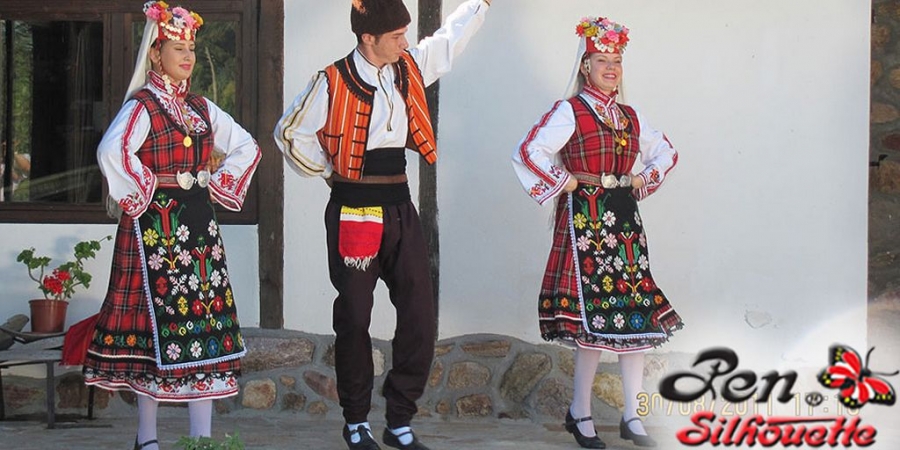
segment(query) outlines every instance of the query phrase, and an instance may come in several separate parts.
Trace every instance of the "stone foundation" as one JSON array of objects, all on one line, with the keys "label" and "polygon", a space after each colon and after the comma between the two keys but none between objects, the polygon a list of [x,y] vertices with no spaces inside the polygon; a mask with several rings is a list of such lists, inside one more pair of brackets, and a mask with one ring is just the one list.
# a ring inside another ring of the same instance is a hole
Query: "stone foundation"
[{"label": "stone foundation", "polygon": [[[419,406],[418,420],[453,418],[467,419],[496,418],[530,419],[543,422],[562,420],[571,399],[574,365],[573,350],[567,347],[549,344],[535,345],[501,335],[469,335],[437,342],[431,374]],[[317,335],[288,330],[244,329],[249,354],[243,360],[240,395],[215,402],[216,412],[221,415],[243,410],[248,413],[287,414],[339,418],[341,413],[337,395],[334,369],[333,336]],[[604,353],[594,385],[594,418],[600,422],[617,423],[623,403],[621,382],[615,355]],[[44,412],[44,380],[6,375],[3,380],[7,416],[30,415]],[[86,415],[87,393],[80,372],[76,371],[57,377],[57,414]],[[655,393],[658,379],[670,370],[686,368],[691,363],[686,355],[647,354],[645,366],[645,388]],[[384,414],[385,402],[378,392],[390,367],[391,346],[389,341],[374,340],[375,386],[371,419],[377,420]],[[135,405],[134,395],[128,392],[96,391],[94,416],[99,417],[127,414]],[[172,404],[176,409],[184,405]]]},{"label": "stone foundation", "polygon": [[900,112],[897,107],[900,103],[900,0],[873,0],[871,36],[871,100],[869,158],[870,162],[869,181],[869,224],[868,228],[869,244],[868,284],[869,300],[884,307],[896,308],[900,297],[900,230],[898,223],[900,219]]}]

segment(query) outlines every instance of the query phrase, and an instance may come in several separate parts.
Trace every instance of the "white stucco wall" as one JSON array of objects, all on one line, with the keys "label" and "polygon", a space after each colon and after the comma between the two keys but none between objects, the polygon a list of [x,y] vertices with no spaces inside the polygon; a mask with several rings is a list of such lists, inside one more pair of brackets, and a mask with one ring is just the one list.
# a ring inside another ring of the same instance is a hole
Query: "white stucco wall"
[{"label": "white stucco wall", "polygon": [[[835,341],[863,347],[865,343],[869,42],[870,3],[839,0],[686,0],[682,1],[496,0],[487,22],[441,85],[439,188],[441,248],[441,337],[491,331],[537,342],[536,297],[549,246],[548,210],[535,205],[523,192],[510,167],[509,156],[523,135],[563,92],[575,58],[574,23],[584,15],[604,14],[632,28],[632,41],[625,55],[626,99],[669,136],[680,152],[680,163],[663,189],[641,204],[650,242],[654,275],[688,324],[663,351],[695,352],[713,344],[730,346],[747,355],[768,354],[784,361],[804,361],[812,345],[819,365],[823,347]],[[303,179],[286,168],[285,326],[328,334],[334,293],[327,277],[322,216],[328,193],[322,181]],[[301,91],[316,70],[349,52],[354,45],[345,2],[286,1],[285,104]],[[376,337],[389,338],[393,329],[392,309],[383,289],[377,298],[372,330]],[[445,15],[462,1],[444,0]],[[416,18],[415,2],[407,2]]]},{"label": "white stucco wall", "polygon": [[[495,329],[530,340],[536,339],[534,307],[549,244],[546,211],[531,203],[516,184],[506,159],[511,148],[563,90],[574,60],[573,24],[582,14],[603,13],[631,27],[632,42],[625,55],[626,99],[669,136],[680,153],[680,163],[665,186],[641,205],[650,243],[654,275],[688,325],[665,350],[695,351],[713,344],[730,346],[748,355],[777,353],[785,360],[804,360],[809,347],[820,349],[832,342],[851,342],[863,347],[865,335],[869,52],[867,2],[825,1],[691,1],[604,2],[602,10],[592,1],[566,2],[566,7],[550,9],[545,1],[499,3],[485,29],[442,86],[441,139],[444,156],[439,171],[443,277],[441,332],[450,335]],[[748,323],[752,316],[768,317],[771,321],[753,329]],[[817,365],[823,360],[820,350],[813,353]]]},{"label": "white stucco wall", "polygon": [[[821,362],[821,348],[837,341],[865,348],[869,42],[869,3],[840,0],[739,0],[628,1],[554,0],[496,0],[487,22],[442,84],[438,175],[441,243],[441,337],[490,332],[540,343],[536,321],[536,298],[549,246],[548,208],[540,208],[526,196],[510,168],[509,155],[532,124],[562,94],[575,58],[574,21],[588,14],[605,14],[633,29],[624,60],[628,100],[665,132],[680,151],[680,163],[663,189],[641,204],[650,242],[654,275],[688,324],[662,351],[694,352],[711,345],[729,345],[750,361],[773,356],[784,362]],[[331,334],[331,306],[335,294],[328,279],[322,215],[329,191],[322,181],[302,178],[285,168],[285,327],[316,333]],[[354,48],[347,3],[310,0],[285,1],[285,105],[304,88],[312,73]],[[14,256],[27,245],[59,259],[77,241],[115,233],[113,225],[0,225],[0,230],[0,318],[27,312],[26,300],[38,294]],[[259,326],[257,227],[225,226],[224,236],[242,324]],[[98,259],[88,264],[96,279],[90,291],[80,292],[70,306],[69,324],[96,312],[105,292],[112,246],[106,244]],[[389,339],[394,328],[393,311],[384,288],[379,286],[372,328],[373,336]],[[416,192],[416,159],[409,155],[412,189]],[[445,14],[461,0],[445,0]],[[417,13],[415,2],[408,1],[413,18]]]}]

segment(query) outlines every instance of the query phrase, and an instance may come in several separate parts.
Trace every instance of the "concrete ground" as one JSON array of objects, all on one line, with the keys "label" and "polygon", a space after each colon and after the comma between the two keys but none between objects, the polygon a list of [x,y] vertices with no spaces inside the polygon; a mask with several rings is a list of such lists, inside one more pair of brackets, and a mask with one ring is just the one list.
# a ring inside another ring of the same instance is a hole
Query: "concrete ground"
[{"label": "concrete ground", "polygon": [[[489,450],[493,449],[538,450],[574,450],[579,448],[570,434],[564,431],[560,423],[536,423],[524,420],[485,419],[474,421],[429,419],[414,423],[420,439],[433,450]],[[309,449],[342,450],[346,448],[340,434],[341,420],[332,418],[313,420],[287,414],[268,414],[256,411],[242,410],[214,418],[214,436],[220,438],[226,433],[238,432],[247,449]],[[64,449],[123,450],[132,448],[136,425],[136,417],[124,417],[93,420],[61,418],[57,429],[49,430],[39,421],[0,421],[0,450]],[[869,346],[877,346],[880,355],[891,355],[882,360],[887,371],[900,368],[900,300],[875,301],[869,304]],[[895,450],[900,448],[900,402],[893,406],[874,405],[865,407],[861,412],[863,421],[877,428],[876,444],[866,448],[874,450]],[[158,419],[162,449],[175,450],[175,443],[188,429],[186,411],[170,411]],[[649,431],[660,443],[659,450],[688,449],[675,440],[676,429],[690,425],[688,421],[681,420],[674,424],[666,423],[650,427]],[[632,443],[619,439],[616,424],[598,424],[598,431],[610,449],[636,449]],[[372,424],[379,439],[384,423],[373,420]],[[886,378],[896,388],[900,388],[900,376]],[[699,448],[723,448],[705,446]]]},{"label": "concrete ground", "polygon": [[[573,450],[579,448],[570,434],[565,432],[560,424],[536,424],[532,422],[494,419],[468,422],[427,421],[415,426],[420,440],[434,450],[490,449],[543,450]],[[247,449],[266,449],[270,450],[307,449],[342,450],[347,448],[340,435],[341,421],[332,419],[319,421],[301,420],[296,417],[238,413],[214,419],[214,436],[220,438],[226,433],[238,432]],[[58,429],[49,430],[40,422],[0,422],[0,448],[14,450],[67,449],[123,450],[132,448],[136,426],[134,417],[62,423]],[[160,418],[159,427],[161,434],[162,449],[173,449],[182,432],[187,432],[186,416]],[[597,427],[601,437],[607,442],[609,449],[632,449],[637,447],[619,438],[617,427]],[[673,436],[674,433],[659,429],[650,429],[655,436]],[[379,442],[383,423],[373,422]],[[678,448],[676,442],[663,443],[660,448]],[[384,450],[391,448],[381,445]]]},{"label": "concrete ground", "polygon": [[[452,421],[430,420],[416,424],[416,429],[421,441],[434,450],[576,450],[580,448],[559,423],[540,424],[519,420],[486,419],[477,421]],[[292,416],[251,413],[236,413],[217,417],[214,422],[214,437],[221,439],[225,433],[238,433],[247,449],[279,450],[296,449],[346,450],[340,434],[341,421],[333,419],[307,420]],[[136,425],[133,417],[89,421],[61,422],[58,429],[48,430],[44,424],[36,421],[14,421],[0,422],[0,449],[21,450],[69,449],[124,450],[132,448]],[[891,408],[864,411],[864,423],[876,426],[878,432],[875,444],[865,448],[876,450],[895,450],[900,447],[900,417]],[[161,417],[159,422],[161,449],[176,450],[175,442],[187,431],[186,414],[182,416]],[[649,431],[660,443],[658,450],[697,448],[722,449],[707,445],[699,447],[686,447],[675,440],[675,429],[650,427]],[[638,449],[632,443],[619,438],[617,426],[598,426],[598,432],[610,449]],[[379,442],[383,423],[373,422]],[[751,448],[746,446],[725,448]],[[391,449],[382,445],[383,450]],[[752,448],[764,448],[757,445]]]}]

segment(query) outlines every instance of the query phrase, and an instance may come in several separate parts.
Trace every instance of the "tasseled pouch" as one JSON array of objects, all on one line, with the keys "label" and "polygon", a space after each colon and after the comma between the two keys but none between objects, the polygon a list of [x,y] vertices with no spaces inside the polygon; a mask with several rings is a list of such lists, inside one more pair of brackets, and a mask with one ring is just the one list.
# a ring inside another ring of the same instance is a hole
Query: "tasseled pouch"
[{"label": "tasseled pouch", "polygon": [[378,256],[383,230],[383,207],[354,207],[342,206],[341,209],[338,246],[339,253],[347,266],[365,271],[374,258]]}]

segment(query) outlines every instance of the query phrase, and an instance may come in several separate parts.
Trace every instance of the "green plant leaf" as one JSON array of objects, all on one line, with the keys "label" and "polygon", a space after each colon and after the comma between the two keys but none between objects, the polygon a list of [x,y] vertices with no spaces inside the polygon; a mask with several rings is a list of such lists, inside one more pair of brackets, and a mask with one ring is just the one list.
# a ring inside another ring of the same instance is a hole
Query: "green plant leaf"
[{"label": "green plant leaf", "polygon": [[186,450],[245,450],[244,445],[240,439],[237,432],[233,435],[226,434],[224,439],[220,442],[210,437],[193,437],[183,436],[176,442],[176,446]]}]

